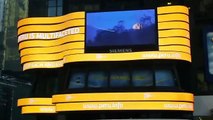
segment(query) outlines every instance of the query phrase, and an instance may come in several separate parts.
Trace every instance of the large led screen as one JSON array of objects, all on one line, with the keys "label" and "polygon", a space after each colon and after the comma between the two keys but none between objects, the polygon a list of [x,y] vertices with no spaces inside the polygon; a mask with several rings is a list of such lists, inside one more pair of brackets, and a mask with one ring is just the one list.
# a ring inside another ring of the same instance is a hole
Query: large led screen
[{"label": "large led screen", "polygon": [[156,50],[157,48],[157,33],[156,14],[156,10],[154,9],[148,9],[144,10],[138,10],[124,11],[102,12],[90,12],[86,14],[86,52],[108,52],[112,53],[121,52],[129,52],[145,50]]}]

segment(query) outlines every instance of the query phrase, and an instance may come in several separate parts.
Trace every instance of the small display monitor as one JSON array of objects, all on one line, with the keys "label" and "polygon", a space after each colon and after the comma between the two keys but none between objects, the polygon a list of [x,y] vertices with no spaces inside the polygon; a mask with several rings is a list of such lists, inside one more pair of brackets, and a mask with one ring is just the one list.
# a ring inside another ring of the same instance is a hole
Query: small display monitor
[{"label": "small display monitor", "polygon": [[153,73],[151,70],[147,69],[142,69],[140,70],[133,70],[132,75],[132,82],[134,87],[145,87],[152,86],[154,85],[153,82],[154,84]]},{"label": "small display monitor", "polygon": [[118,70],[120,71],[112,71],[110,74],[110,87],[128,87],[130,82],[130,75],[128,71]]},{"label": "small display monitor", "polygon": [[173,71],[170,69],[156,69],[155,72],[155,78],[156,86],[169,87],[174,87],[175,85],[175,77]]},{"label": "small display monitor", "polygon": [[126,52],[130,52],[146,50],[157,50],[158,48],[157,35],[156,10],[154,9],[145,9],[143,10],[137,10],[121,11],[99,12],[88,12],[86,15],[86,51],[84,52],[105,53],[103,52],[111,53]]},{"label": "small display monitor", "polygon": [[203,30],[203,34],[204,50],[204,54],[205,60],[204,58],[205,65],[205,69],[204,73],[205,73],[206,82],[211,83],[213,83],[213,27],[212,25],[208,25],[204,27]]},{"label": "small display monitor", "polygon": [[68,88],[72,88],[70,89],[75,88],[84,88],[85,87],[86,73],[84,72],[73,72],[70,77],[69,84]]},{"label": "small display monitor", "polygon": [[106,72],[98,71],[92,71],[94,72],[89,72],[88,79],[88,87],[91,88],[103,88],[107,87],[108,83],[107,81],[108,79]]}]

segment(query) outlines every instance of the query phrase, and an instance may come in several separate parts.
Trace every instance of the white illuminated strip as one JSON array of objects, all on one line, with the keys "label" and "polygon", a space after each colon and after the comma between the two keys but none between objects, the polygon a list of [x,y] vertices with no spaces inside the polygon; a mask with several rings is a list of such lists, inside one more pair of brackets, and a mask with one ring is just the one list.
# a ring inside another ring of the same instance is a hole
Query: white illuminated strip
[{"label": "white illuminated strip", "polygon": [[92,104],[88,103],[90,104],[83,104],[83,109],[122,109],[124,105],[122,104],[124,103],[118,102],[114,102],[116,103],[111,103],[97,104],[99,103],[95,104],[97,103]]},{"label": "white illuminated strip", "polygon": [[24,64],[23,68],[24,70],[32,68],[53,68],[62,67],[64,64],[63,60],[59,61],[53,62],[33,62]]},{"label": "white illuminated strip", "polygon": [[40,110],[40,112],[48,113],[51,112],[55,112],[55,108],[51,107],[41,107]]},{"label": "white illuminated strip", "polygon": [[191,104],[164,104],[164,108],[168,108],[179,109],[193,109],[193,105]]},{"label": "white illuminated strip", "polygon": [[31,39],[52,39],[61,38],[66,36],[80,33],[80,28],[78,27],[74,28],[67,29],[65,30],[60,32],[46,33],[29,33],[21,35],[18,37],[18,42],[20,42],[24,40]]},{"label": "white illuminated strip", "polygon": [[148,54],[144,54],[143,53],[142,58],[170,58],[181,59],[182,58],[180,53],[146,53]]}]

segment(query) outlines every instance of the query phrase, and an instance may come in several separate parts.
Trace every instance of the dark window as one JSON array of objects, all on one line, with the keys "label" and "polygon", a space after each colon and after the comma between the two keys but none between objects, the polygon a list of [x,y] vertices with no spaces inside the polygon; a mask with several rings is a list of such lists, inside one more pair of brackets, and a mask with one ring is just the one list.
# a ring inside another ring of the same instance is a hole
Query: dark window
[{"label": "dark window", "polygon": [[63,11],[63,1],[61,0],[49,0],[48,3],[48,16],[58,16],[62,15]]},{"label": "dark window", "polygon": [[48,3],[48,4],[49,7],[54,6],[52,7],[56,6],[56,0],[49,0]]},{"label": "dark window", "polygon": [[49,7],[48,10],[48,16],[56,16],[56,7]]},{"label": "dark window", "polygon": [[62,6],[63,4],[63,0],[57,0],[57,6]]},{"label": "dark window", "polygon": [[57,15],[59,16],[63,14],[63,8],[61,7],[57,7]]}]

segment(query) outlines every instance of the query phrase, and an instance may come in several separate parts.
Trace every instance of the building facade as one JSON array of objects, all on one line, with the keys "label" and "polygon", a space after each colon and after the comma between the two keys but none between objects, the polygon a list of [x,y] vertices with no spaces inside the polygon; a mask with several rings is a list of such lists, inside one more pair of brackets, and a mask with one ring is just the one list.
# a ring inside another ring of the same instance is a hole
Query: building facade
[{"label": "building facade", "polygon": [[[20,99],[18,104],[22,109],[22,114],[29,114],[34,116],[38,119],[45,119],[51,117],[55,119],[98,119],[145,119],[150,118],[167,119],[193,119],[193,110],[195,118],[206,119],[201,116],[211,116],[211,91],[212,86],[211,79],[211,74],[205,71],[211,68],[207,63],[208,56],[205,51],[205,37],[202,36],[206,26],[211,27],[212,15],[207,12],[211,9],[212,2],[207,0],[199,1],[182,1],[171,0],[145,1],[137,0],[133,1],[125,0],[109,1],[99,0],[77,1],[71,0],[67,1],[59,0],[35,0],[19,2],[7,2],[3,0],[0,9],[4,9],[0,15],[0,19],[4,24],[0,25],[1,39],[3,37],[2,46],[7,47],[1,51],[2,70],[20,70],[20,62],[24,71],[30,74],[34,82],[31,93],[28,98]],[[144,35],[138,38],[150,39],[154,41],[148,43],[143,43],[136,41],[138,35]],[[17,23],[19,19],[28,17],[33,17],[21,20],[20,19],[17,30],[10,20]],[[15,7],[19,10],[14,11],[5,9],[7,5],[14,6],[9,8]],[[143,33],[143,29],[155,31]],[[8,16],[6,12],[17,14]],[[209,27],[207,33],[211,35],[211,30]],[[11,46],[18,41],[18,46]],[[164,108],[155,107],[160,105],[164,105]],[[134,14],[130,12],[138,12],[138,16]],[[19,55],[15,53],[11,51],[19,51]],[[11,37],[13,33],[19,36]],[[42,111],[50,114],[40,114]],[[131,16],[138,21],[131,20]],[[149,27],[153,24],[158,27]],[[193,93],[195,96],[195,102],[194,104]],[[41,105],[48,106],[47,108],[41,106]],[[143,36],[152,36],[152,38]],[[208,106],[204,105],[208,102]],[[109,42],[110,39],[114,40]]]}]

